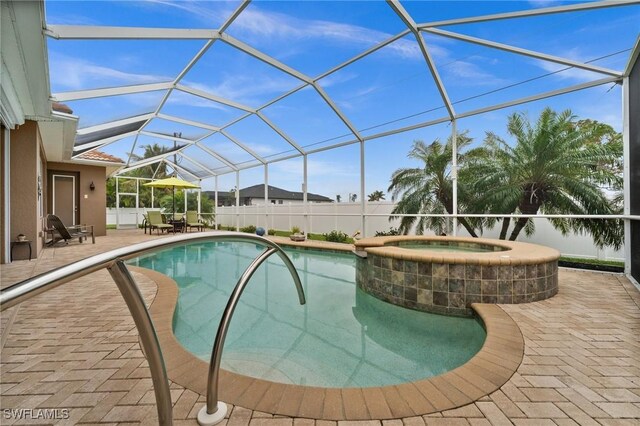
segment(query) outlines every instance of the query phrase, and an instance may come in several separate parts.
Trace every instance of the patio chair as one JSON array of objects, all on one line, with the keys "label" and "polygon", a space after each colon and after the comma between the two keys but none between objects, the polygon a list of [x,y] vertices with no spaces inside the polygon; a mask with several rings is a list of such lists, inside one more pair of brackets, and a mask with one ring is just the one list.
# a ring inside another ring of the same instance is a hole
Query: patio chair
[{"label": "patio chair", "polygon": [[151,211],[147,213],[147,218],[149,222],[148,224],[149,228],[149,233],[151,234],[154,228],[158,230],[158,235],[160,235],[160,231],[168,231],[169,229],[173,230],[173,225],[170,225],[162,220],[162,214],[158,211]]},{"label": "patio chair", "polygon": [[[146,213],[142,213],[143,220],[142,221],[142,226],[144,230],[144,232],[146,235],[148,227],[150,229],[148,214],[148,212]],[[166,219],[163,215],[162,218],[163,223],[166,223]],[[150,232],[151,234],[151,229]]]},{"label": "patio chair", "polygon": [[158,236],[160,233],[160,231],[169,230],[169,229],[173,230],[173,225],[168,224],[163,222],[162,214],[158,211],[148,211],[147,214],[148,225],[150,230],[151,235],[153,228],[157,229]]},{"label": "patio chair", "polygon": [[187,211],[186,214],[186,220],[185,225],[190,231],[192,227],[196,227],[200,232],[204,227],[204,223],[202,223],[199,219],[196,211]]},{"label": "patio chair", "polygon": [[149,222],[147,213],[143,213],[142,216],[143,218],[142,222],[142,226],[144,230],[144,232],[146,235],[147,229],[149,226]]},{"label": "patio chair", "polygon": [[[89,235],[92,237],[92,243],[95,244],[94,225],[77,225],[68,227],[63,224],[59,217],[49,214],[47,217],[49,227],[55,231],[52,235],[52,241],[48,244],[53,245],[62,240],[67,244],[70,239],[78,238],[81,244],[84,240],[86,241]],[[55,233],[59,234],[59,238],[55,237]]]}]

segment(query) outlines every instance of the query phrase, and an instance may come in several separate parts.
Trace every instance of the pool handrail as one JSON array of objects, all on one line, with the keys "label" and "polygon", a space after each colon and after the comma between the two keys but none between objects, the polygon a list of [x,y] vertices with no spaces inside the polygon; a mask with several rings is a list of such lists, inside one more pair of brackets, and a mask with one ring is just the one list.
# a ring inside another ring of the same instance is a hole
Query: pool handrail
[{"label": "pool handrail", "polygon": [[[197,416],[198,423],[202,426],[212,426],[222,421],[226,415],[227,409],[226,404],[218,400],[219,372],[224,344],[227,333],[233,314],[243,292],[258,267],[272,255],[278,252],[278,249],[274,247],[268,247],[257,257],[252,262],[245,270],[239,279],[229,298],[222,315],[215,338],[210,360],[207,384],[207,397],[205,406],[202,407]],[[294,278],[294,282],[297,291],[299,302],[302,306],[306,303],[304,291],[298,275],[293,264],[288,257],[282,259]]]},{"label": "pool handrail", "polygon": [[[281,258],[294,278],[294,283],[298,289],[300,301],[304,304],[304,295],[299,276],[288,256],[277,244],[266,238],[251,234],[220,231],[194,233],[143,242],[98,254],[52,270],[14,284],[0,291],[0,312],[47,291],[96,271],[106,268],[116,284],[133,318],[140,337],[140,343],[148,361],[155,393],[159,425],[172,426],[172,406],[167,373],[157,335],[142,295],[134,279],[123,261],[153,252],[160,248],[168,248],[198,241],[253,242],[266,246],[270,249],[262,253],[258,258],[263,258],[266,252],[277,253]],[[255,260],[248,269],[255,265]],[[247,274],[246,270],[241,279]]]}]

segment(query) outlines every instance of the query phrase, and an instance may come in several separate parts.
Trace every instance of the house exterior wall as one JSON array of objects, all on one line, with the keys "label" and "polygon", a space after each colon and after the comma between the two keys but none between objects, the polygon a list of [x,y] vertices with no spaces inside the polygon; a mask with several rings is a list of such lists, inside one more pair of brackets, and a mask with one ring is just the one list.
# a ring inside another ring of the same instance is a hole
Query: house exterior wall
[{"label": "house exterior wall", "polygon": [[[42,234],[42,220],[38,210],[38,163],[40,159],[41,139],[37,124],[33,121],[26,121],[22,126],[10,132],[10,230],[9,240],[14,241],[19,233],[23,233],[32,243],[32,258],[38,257],[43,245]],[[13,260],[28,259],[29,251],[27,245],[19,245],[15,247]]]},{"label": "house exterior wall", "polygon": [[[48,162],[47,167],[47,171],[74,172],[79,172],[79,198],[78,205],[80,213],[80,224],[93,225],[95,236],[106,236],[106,168],[99,166],[93,166],[69,163]],[[47,210],[51,211],[52,199],[47,200]],[[91,192],[90,187],[92,181],[95,186],[95,190]]]}]

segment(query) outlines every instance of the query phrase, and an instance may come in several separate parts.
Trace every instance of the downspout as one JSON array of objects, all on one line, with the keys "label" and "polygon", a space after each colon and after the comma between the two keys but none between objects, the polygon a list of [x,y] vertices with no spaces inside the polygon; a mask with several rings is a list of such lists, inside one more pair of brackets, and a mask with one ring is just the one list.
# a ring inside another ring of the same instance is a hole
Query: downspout
[{"label": "downspout", "polygon": [[215,219],[215,229],[217,230],[219,229],[218,222],[219,224],[218,201],[218,176],[215,176],[215,185],[214,204],[215,204],[214,213],[216,214]]},{"label": "downspout", "polygon": [[308,184],[308,158],[306,154],[303,157],[303,183],[302,187],[303,191],[303,197],[304,219],[304,232],[306,236],[309,231],[308,204],[308,194],[307,190]]},{"label": "downspout", "polygon": [[[631,191],[630,137],[630,119],[629,112],[630,98],[629,77],[624,77],[622,84],[622,120],[623,128],[622,132],[623,136],[623,197],[624,201],[623,214],[627,216],[631,214],[631,207],[630,203]],[[631,274],[631,221],[625,218],[624,222],[624,274],[633,282]]]},{"label": "downspout", "polygon": [[363,139],[360,143],[360,194],[361,198],[360,203],[360,217],[361,221],[360,228],[360,237],[363,238],[366,236],[366,223],[367,201],[365,197],[365,143]]},{"label": "downspout", "polygon": [[458,168],[457,159],[458,155],[457,138],[457,123],[456,119],[451,120],[452,126],[452,133],[451,137],[452,141],[452,166],[451,170],[453,199],[453,227],[452,232],[453,236],[457,236],[458,224],[458,216],[457,218],[458,210]]},{"label": "downspout", "polygon": [[3,169],[4,173],[3,180],[4,184],[3,193],[3,207],[4,213],[3,217],[4,241],[2,241],[4,249],[2,263],[10,263],[10,239],[11,241],[10,232],[10,182],[10,131],[8,128],[4,128],[4,160]]},{"label": "downspout", "polygon": [[265,216],[265,230],[269,230],[269,220],[268,209],[269,205],[268,186],[268,163],[264,163],[264,194]]},{"label": "downspout", "polygon": [[239,231],[240,226],[239,217],[239,199],[240,201],[239,192],[239,186],[240,182],[239,171],[240,170],[236,171],[236,186],[235,203],[236,223],[236,231]]}]

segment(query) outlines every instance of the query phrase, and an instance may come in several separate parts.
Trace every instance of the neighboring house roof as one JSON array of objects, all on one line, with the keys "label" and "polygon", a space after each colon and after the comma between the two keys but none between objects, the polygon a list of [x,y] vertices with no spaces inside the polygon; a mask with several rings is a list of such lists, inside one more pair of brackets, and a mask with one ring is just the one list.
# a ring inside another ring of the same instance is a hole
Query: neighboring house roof
[{"label": "neighboring house roof", "polygon": [[52,110],[55,111],[67,114],[72,114],[73,112],[71,108],[65,104],[57,102],[53,102],[52,105]]},{"label": "neighboring house roof", "polygon": [[120,164],[124,164],[124,160],[97,150],[88,151],[77,156],[76,159],[96,161],[110,162]]},{"label": "neighboring house roof", "polygon": [[[291,191],[269,185],[268,195],[270,199],[276,199],[296,201],[303,201],[303,193],[301,192]],[[240,198],[246,198],[259,199],[264,198],[264,185],[259,184],[249,187],[240,189]],[[308,193],[307,196],[307,200],[313,202],[332,202],[333,200],[327,197],[318,194]],[[219,198],[231,197],[235,197],[235,193],[223,191],[219,191],[218,194]],[[210,198],[214,196],[215,192],[211,191],[205,191],[206,194],[210,196]]]}]

